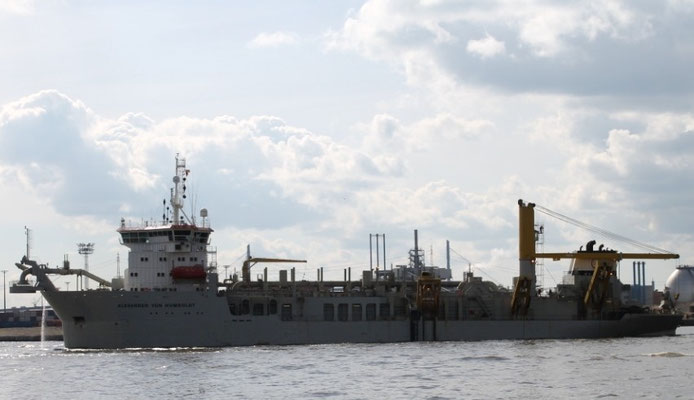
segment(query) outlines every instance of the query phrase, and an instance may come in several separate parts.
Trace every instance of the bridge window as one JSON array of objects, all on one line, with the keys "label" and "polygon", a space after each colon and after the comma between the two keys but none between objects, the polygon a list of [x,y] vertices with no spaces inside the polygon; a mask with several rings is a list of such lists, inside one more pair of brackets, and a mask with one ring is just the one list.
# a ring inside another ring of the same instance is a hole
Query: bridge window
[{"label": "bridge window", "polygon": [[205,232],[206,233],[197,233],[196,232],[194,241],[201,243],[206,243],[208,239],[209,233]]}]

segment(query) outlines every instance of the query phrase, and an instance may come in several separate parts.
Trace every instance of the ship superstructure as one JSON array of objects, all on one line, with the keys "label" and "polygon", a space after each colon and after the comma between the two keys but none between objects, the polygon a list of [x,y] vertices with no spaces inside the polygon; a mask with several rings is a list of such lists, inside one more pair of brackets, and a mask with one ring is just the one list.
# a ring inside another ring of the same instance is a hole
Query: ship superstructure
[{"label": "ship superstructure", "polygon": [[121,236],[121,243],[130,249],[128,257],[128,267],[124,272],[122,288],[127,291],[189,291],[202,290],[208,270],[208,247],[213,230],[208,226],[206,209],[200,210],[201,226],[197,225],[194,217],[188,217],[183,210],[188,175],[190,171],[186,169],[185,160],[176,157],[176,173],[173,178],[173,186],[168,207],[163,200],[163,211],[161,223],[134,227],[126,225],[125,219],[121,219],[121,224],[118,231]]},{"label": "ship superstructure", "polygon": [[[317,281],[297,280],[295,268],[280,269],[278,281],[268,281],[267,267],[253,280],[250,269],[261,263],[297,263],[305,260],[252,257],[249,251],[241,269],[241,276],[219,281],[215,262],[208,259],[211,229],[208,225],[206,209],[201,210],[201,225],[183,212],[188,171],[184,159],[177,159],[169,206],[164,202],[161,222],[132,227],[122,220],[118,230],[123,244],[130,249],[125,277],[107,281],[82,270],[48,268],[24,257],[17,265],[23,272],[19,283],[10,288],[14,293],[41,291],[63,322],[65,347],[71,348],[183,347],[358,342],[619,337],[628,336],[673,335],[682,318],[680,314],[645,307],[629,297],[629,287],[621,283],[615,274],[617,263],[623,258],[677,258],[673,253],[625,254],[588,244],[585,249],[568,253],[537,253],[533,203],[519,202],[519,273],[511,290],[481,279],[469,271],[461,282],[450,280],[450,269],[425,266],[415,230],[415,247],[410,252],[410,263],[391,270],[364,270],[352,280],[352,268],[345,269],[343,280],[325,281],[319,268]],[[537,284],[536,261],[543,258],[569,258],[573,260],[571,269],[557,289],[542,292]],[[50,274],[85,274],[100,283],[100,289],[83,291],[58,291],[49,278]]]}]

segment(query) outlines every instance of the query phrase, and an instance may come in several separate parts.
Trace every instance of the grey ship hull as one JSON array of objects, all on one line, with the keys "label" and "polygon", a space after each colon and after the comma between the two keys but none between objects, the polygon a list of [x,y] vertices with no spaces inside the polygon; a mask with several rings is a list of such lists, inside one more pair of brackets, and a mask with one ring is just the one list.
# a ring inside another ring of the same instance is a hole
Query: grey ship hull
[{"label": "grey ship hull", "polygon": [[[272,315],[233,315],[229,310],[226,297],[207,292],[134,292],[112,291],[68,292],[42,292],[63,322],[64,340],[66,348],[94,348],[213,347],[269,344],[274,345],[334,343],[379,343],[415,341],[460,341],[518,339],[552,339],[674,335],[682,316],[655,314],[626,314],[619,320],[534,319],[524,320],[505,319],[435,320],[424,321],[419,318],[392,318],[388,320],[350,321],[324,321],[321,315],[295,310],[291,320],[283,320],[280,313]],[[323,305],[325,298],[305,298],[307,307]],[[373,301],[373,297],[363,297],[363,301]],[[358,296],[350,301],[359,301]]]}]

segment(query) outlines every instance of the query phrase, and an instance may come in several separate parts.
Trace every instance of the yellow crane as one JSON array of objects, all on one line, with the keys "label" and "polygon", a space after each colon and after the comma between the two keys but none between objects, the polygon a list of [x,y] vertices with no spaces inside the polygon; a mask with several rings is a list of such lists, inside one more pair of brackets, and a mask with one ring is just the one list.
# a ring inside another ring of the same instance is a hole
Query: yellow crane
[{"label": "yellow crane", "polygon": [[[615,266],[617,262],[626,259],[678,259],[679,255],[617,235],[570,218],[540,206],[519,200],[519,253],[520,273],[515,287],[511,305],[513,315],[526,313],[530,302],[530,298],[535,292],[534,284],[535,280],[535,262],[537,258],[551,259],[556,261],[563,259],[590,260],[589,264],[592,269],[592,275],[590,283],[583,300],[586,305],[593,299],[598,299],[593,303],[600,305],[604,299],[607,289],[609,278],[615,274]],[[535,208],[546,214],[612,238],[634,244],[652,251],[651,253],[624,253],[600,248],[596,251],[593,247],[594,241],[590,242],[586,249],[575,252],[536,253],[535,245],[536,237],[534,218],[534,212]]]}]

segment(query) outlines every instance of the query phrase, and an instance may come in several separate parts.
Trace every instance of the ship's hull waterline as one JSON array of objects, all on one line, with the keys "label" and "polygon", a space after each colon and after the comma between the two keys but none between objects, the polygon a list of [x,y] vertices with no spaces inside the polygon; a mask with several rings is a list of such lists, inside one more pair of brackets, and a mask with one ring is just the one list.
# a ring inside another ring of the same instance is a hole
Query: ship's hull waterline
[{"label": "ship's hull waterline", "polygon": [[627,314],[619,320],[561,320],[557,319],[535,320],[427,320],[406,318],[402,319],[362,321],[282,320],[280,315],[230,315],[225,298],[203,293],[140,293],[93,291],[89,292],[44,292],[45,297],[63,321],[65,348],[110,349],[130,348],[213,347],[261,345],[323,344],[328,343],[382,343],[416,341],[459,341],[537,339],[559,339],[673,335],[682,317],[674,315],[642,314]]}]

